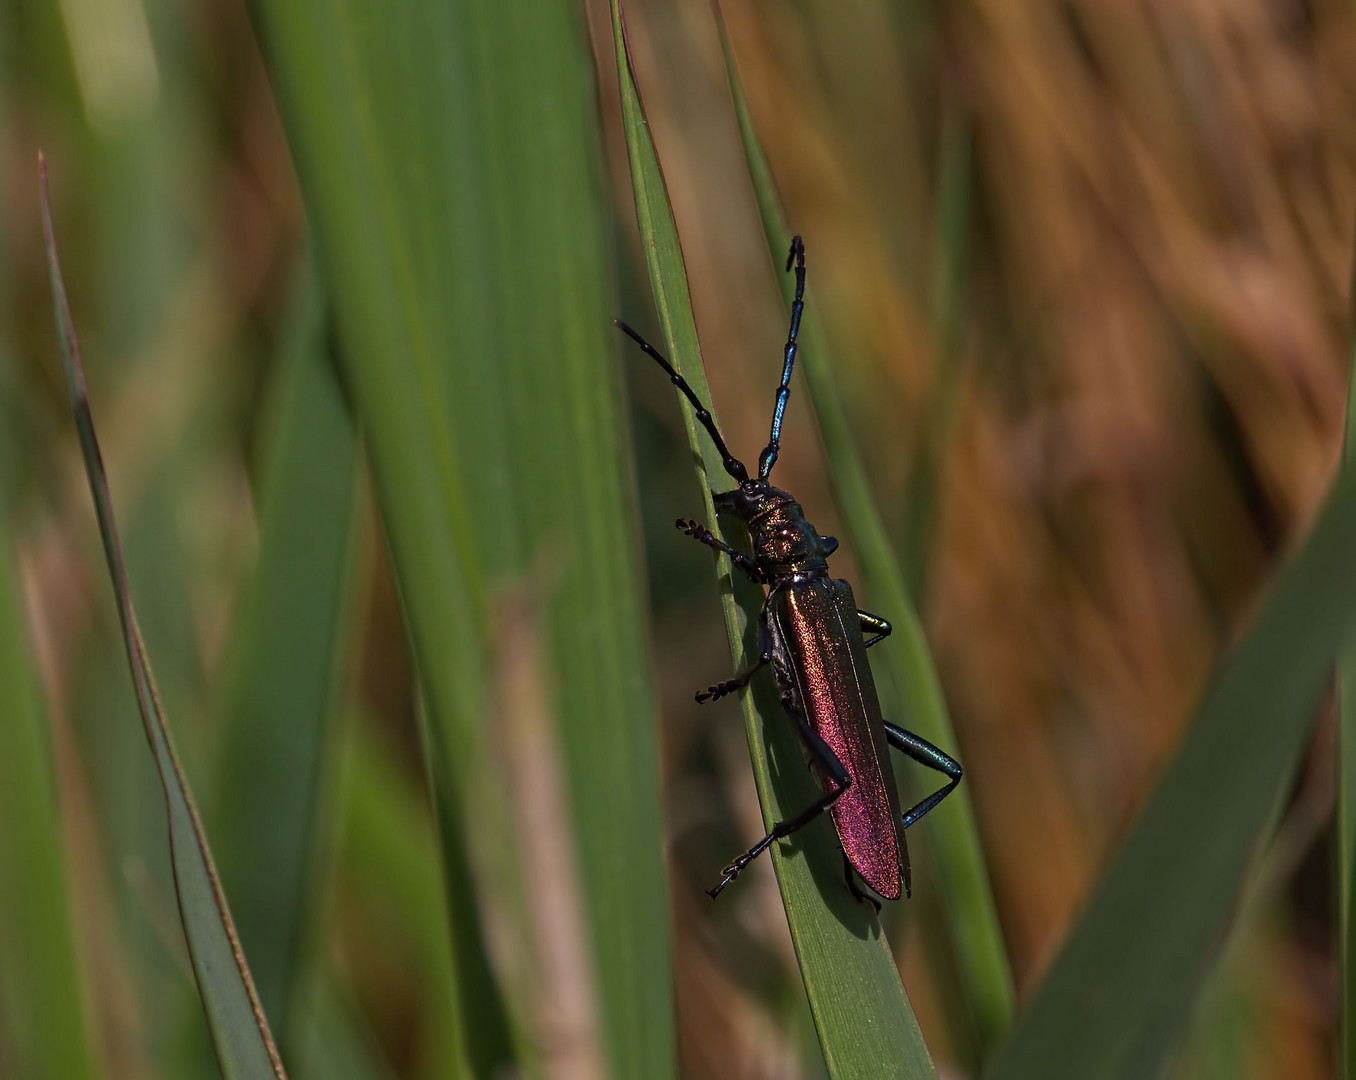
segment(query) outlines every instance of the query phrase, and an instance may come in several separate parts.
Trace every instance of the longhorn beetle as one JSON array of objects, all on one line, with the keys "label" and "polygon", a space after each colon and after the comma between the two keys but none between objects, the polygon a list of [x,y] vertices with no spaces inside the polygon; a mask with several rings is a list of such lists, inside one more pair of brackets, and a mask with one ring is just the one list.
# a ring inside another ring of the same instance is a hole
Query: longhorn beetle
[{"label": "longhorn beetle", "polygon": [[[803,307],[805,283],[804,245],[798,235],[791,243],[785,270],[795,270],[795,287],[781,381],[776,393],[769,443],[761,453],[756,478],[729,451],[711,415],[688,384],[663,355],[620,319],[613,322],[662,368],[691,405],[737,485],[733,490],[713,493],[715,510],[743,521],[751,543],[752,557],[730,546],[696,521],[679,519],[676,524],[688,536],[727,555],[735,567],[768,590],[758,621],[759,657],[746,672],[696,693],[697,702],[713,701],[745,687],[757,671],[770,664],[784,709],[797,729],[825,793],[799,813],[777,823],[759,842],[724,868],[721,880],[707,892],[713,899],[774,841],[789,836],[829,810],[844,854],[844,877],[855,898],[880,906],[857,886],[854,871],[876,895],[891,901],[911,892],[910,867],[903,830],[927,814],[962,780],[962,765],[924,739],[883,719],[865,651],[892,633],[889,621],[857,608],[849,583],[830,577],[826,559],[839,547],[837,539],[819,534],[790,494],[771,485],[768,478],[777,459]],[[901,815],[888,746],[947,776],[946,784]]]}]

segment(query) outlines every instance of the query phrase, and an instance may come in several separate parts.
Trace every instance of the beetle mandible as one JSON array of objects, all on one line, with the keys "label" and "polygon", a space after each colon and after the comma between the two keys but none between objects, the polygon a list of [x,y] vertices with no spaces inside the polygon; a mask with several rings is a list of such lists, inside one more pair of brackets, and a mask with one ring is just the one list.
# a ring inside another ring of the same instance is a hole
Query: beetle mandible
[{"label": "beetle mandible", "polygon": [[[724,868],[721,880],[707,892],[714,899],[764,850],[829,810],[843,851],[845,880],[853,895],[879,905],[858,887],[854,873],[877,895],[891,901],[911,892],[910,869],[904,830],[933,809],[962,780],[962,765],[927,740],[883,719],[865,651],[891,634],[891,623],[857,607],[849,583],[830,576],[827,559],[839,547],[837,539],[819,534],[790,493],[772,486],[768,478],[777,458],[804,303],[805,261],[802,238],[794,237],[785,268],[795,271],[795,290],[781,381],[776,393],[770,438],[761,454],[756,478],[728,449],[709,411],[666,358],[620,319],[614,323],[664,369],[712,439],[736,488],[712,494],[716,512],[738,518],[747,529],[753,556],[734,549],[696,521],[679,519],[677,525],[685,534],[727,555],[735,567],[768,590],[759,616],[757,660],[746,672],[696,693],[697,702],[715,700],[746,686],[758,669],[771,666],[783,708],[796,727],[824,789],[823,795],[799,813],[778,822],[759,842]],[[901,814],[888,750],[890,746],[947,777],[947,784]]]}]

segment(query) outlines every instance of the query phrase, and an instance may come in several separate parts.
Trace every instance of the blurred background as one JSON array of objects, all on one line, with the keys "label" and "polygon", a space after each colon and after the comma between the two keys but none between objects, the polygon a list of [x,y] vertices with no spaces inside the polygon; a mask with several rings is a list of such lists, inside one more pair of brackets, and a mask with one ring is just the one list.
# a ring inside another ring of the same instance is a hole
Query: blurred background
[{"label": "blurred background", "polygon": [[[1356,9],[1346,0],[923,2],[730,0],[723,6],[747,95],[839,359],[855,430],[939,667],[979,822],[1019,1002],[1029,995],[1134,816],[1226,646],[1328,486],[1341,449],[1356,186]],[[135,711],[59,368],[37,210],[36,151],[48,153],[60,243],[138,604],[159,681],[210,825],[223,789],[249,795],[266,765],[222,724],[253,691],[235,673],[268,660],[267,635],[240,631],[273,597],[323,649],[311,690],[281,708],[325,716],[324,734],[293,749],[321,841],[295,884],[304,906],[308,986],[300,1029],[381,1077],[457,1076],[443,889],[407,630],[366,471],[327,473],[362,453],[337,392],[329,416],[294,406],[307,342],[334,353],[281,110],[248,6],[239,0],[8,0],[0,10],[0,509],[15,603],[32,670],[59,816],[45,848],[62,870],[89,1050],[102,1077],[213,1075],[165,870],[163,808]],[[691,692],[730,673],[708,556],[671,526],[701,509],[673,389],[649,365],[614,341],[606,358],[625,385],[627,492],[635,494],[656,717],[677,1049],[681,1076],[789,1078],[823,1074],[771,869],[764,861],[714,906],[701,892],[762,829],[736,706],[696,707]],[[635,63],[678,220],[716,413],[734,451],[750,460],[764,441],[786,328],[741,150],[710,4],[703,0],[633,0],[627,7]],[[1198,1008],[1174,1077],[1331,1077],[1337,982],[1331,853],[1332,722],[1327,716]],[[635,228],[606,6],[591,0],[575,14],[597,64],[597,170],[612,309],[653,334],[655,323]],[[595,1076],[601,1068],[568,870],[538,879],[546,907],[565,909],[540,962],[556,995],[505,992],[551,1075]],[[917,872],[915,900],[889,922],[906,987],[943,1076],[973,1076],[980,1058],[944,945],[937,891]],[[295,541],[333,583],[324,603],[289,598],[290,576],[263,583],[259,536],[270,481],[291,444],[325,497],[294,508],[325,534]],[[795,387],[777,475],[822,531],[840,534],[812,415]],[[541,820],[540,787],[527,754],[505,799],[516,821]],[[217,851],[227,877],[249,874],[224,825]],[[24,1076],[12,1027],[0,1072]],[[854,577],[850,536],[834,569]],[[254,808],[285,830],[286,808]]]}]

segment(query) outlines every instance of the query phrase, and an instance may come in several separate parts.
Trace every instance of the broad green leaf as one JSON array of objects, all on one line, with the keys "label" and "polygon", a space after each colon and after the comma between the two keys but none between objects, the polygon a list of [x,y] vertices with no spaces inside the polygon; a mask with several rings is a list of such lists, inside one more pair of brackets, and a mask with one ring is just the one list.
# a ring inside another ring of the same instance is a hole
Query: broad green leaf
[{"label": "broad green leaf", "polygon": [[[893,621],[894,635],[871,652],[885,714],[955,756],[958,749],[940,684],[921,625],[863,467],[838,388],[834,359],[808,287],[800,337],[800,363],[823,438],[835,496],[860,564],[868,607]],[[974,1013],[983,1049],[991,1050],[1001,1042],[1012,1022],[1014,991],[968,786],[963,782],[921,825],[933,839],[934,856],[941,874],[941,893],[962,978]],[[752,121],[728,36],[717,14],[726,67],[746,157],[769,249],[775,263],[783,261],[791,238],[776,186]],[[907,764],[900,771],[912,775],[907,788],[918,797],[933,775],[918,776]],[[788,305],[795,287],[789,275],[778,275]]]},{"label": "broad green leaf", "polygon": [[[603,219],[598,200],[596,102],[578,11],[564,0],[508,5],[482,0],[450,5],[424,0],[388,7],[345,1],[266,0],[256,7],[337,321],[346,378],[363,428],[427,710],[426,741],[438,806],[464,1018],[475,1073],[484,1076],[527,1056],[543,969],[500,971],[511,1018],[491,977],[470,883],[496,898],[495,925],[510,925],[520,953],[541,953],[540,873],[562,871],[582,898],[580,927],[598,1030],[578,1031],[618,1076],[664,1077],[674,1070],[672,994],[657,761],[631,505],[625,475]],[[515,777],[525,740],[538,735],[559,749],[561,806],[539,818]],[[550,866],[522,853],[549,838]]]},{"label": "broad green leaf", "polygon": [[75,330],[60,269],[47,190],[45,167],[40,157],[42,213],[54,306],[67,386],[111,578],[140,711],[164,791],[169,827],[171,858],[181,918],[196,979],[220,1067],[226,1080],[262,1080],[267,1077],[285,1080],[285,1074],[256,993],[191,792],[182,769],[160,701],[133,608],[107,480],[95,434]]},{"label": "broad green leaf", "polygon": [[67,888],[54,768],[48,726],[25,641],[23,609],[3,534],[0,530],[0,1073],[43,1080],[79,1080],[96,1076],[85,1018]]},{"label": "broad green leaf", "polygon": [[1115,861],[1099,885],[991,1073],[992,1080],[1135,1080],[1157,1074],[1178,1042],[1237,901],[1241,880],[1311,731],[1316,706],[1335,657],[1356,620],[1356,477],[1344,474],[1336,483],[1305,544],[1280,572],[1216,678],[1183,741]]},{"label": "broad green leaf", "polygon": [[[844,885],[841,856],[826,816],[771,851],[809,1003],[830,1075],[836,1078],[931,1077],[935,1073],[888,947],[870,907],[854,900]],[[668,356],[709,408],[709,398],[680,243],[657,154],[646,121],[626,41],[623,16],[618,0],[611,0],[614,43],[636,211],[654,299]],[[755,693],[741,696],[757,788],[767,826],[800,810],[820,794],[803,762],[794,730],[762,680],[755,680]],[[728,635],[737,670],[744,670],[752,654],[746,639],[761,604],[761,590],[732,582],[728,560],[719,556],[719,581]],[[717,451],[680,396],[711,529],[719,530],[711,500],[711,485],[731,486]]]},{"label": "broad green leaf", "polygon": [[333,754],[332,737],[338,694],[348,669],[359,500],[358,438],[327,353],[323,305],[308,279],[301,286],[266,401],[258,506],[258,557],[235,614],[219,708],[218,794],[212,817],[220,866],[265,1011],[287,1047],[291,1041],[291,1014],[304,955],[313,949],[318,873],[322,865],[323,812]]}]

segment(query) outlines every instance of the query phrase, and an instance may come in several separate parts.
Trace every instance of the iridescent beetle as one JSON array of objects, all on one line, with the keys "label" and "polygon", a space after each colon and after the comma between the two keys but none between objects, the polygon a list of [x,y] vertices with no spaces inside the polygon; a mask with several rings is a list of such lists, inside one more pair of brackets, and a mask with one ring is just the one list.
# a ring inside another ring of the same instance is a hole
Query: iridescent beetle
[{"label": "iridescent beetle", "polygon": [[[799,813],[777,823],[759,842],[724,868],[721,880],[708,893],[714,898],[774,841],[792,834],[829,810],[845,857],[844,873],[849,888],[858,899],[871,899],[858,887],[853,872],[876,894],[891,901],[911,891],[909,860],[903,830],[923,817],[957,786],[962,777],[962,765],[924,739],[883,719],[865,650],[891,634],[889,621],[858,609],[849,583],[830,576],[826,559],[838,548],[837,539],[819,534],[790,494],[771,485],[768,478],[776,460],[803,308],[805,273],[804,246],[799,236],[793,238],[785,269],[795,269],[795,291],[781,382],[777,389],[769,443],[761,454],[756,479],[728,450],[710,414],[681,375],[655,348],[619,319],[615,324],[665,370],[713,441],[736,488],[713,494],[716,511],[743,521],[753,550],[752,558],[725,543],[695,521],[679,519],[677,526],[691,537],[728,555],[735,567],[768,590],[759,619],[759,657],[748,671],[696,693],[697,702],[712,701],[746,686],[758,669],[771,664],[783,707],[800,734],[823,787],[823,796]],[[945,785],[901,815],[888,749],[890,745],[949,778]]]}]

